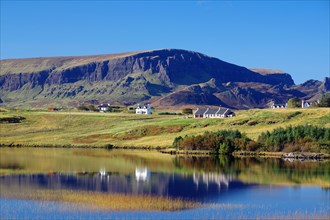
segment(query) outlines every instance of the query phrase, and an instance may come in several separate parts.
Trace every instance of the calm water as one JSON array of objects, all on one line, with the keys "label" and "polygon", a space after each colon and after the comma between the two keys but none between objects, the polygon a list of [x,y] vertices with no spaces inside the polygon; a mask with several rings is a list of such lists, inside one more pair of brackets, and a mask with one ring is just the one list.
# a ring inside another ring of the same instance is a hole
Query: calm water
[{"label": "calm water", "polygon": [[[1,148],[0,173],[0,219],[13,218],[49,218],[53,219],[72,218],[90,219],[99,218],[187,218],[264,218],[330,218],[330,161],[308,161],[285,161],[281,159],[255,159],[251,158],[237,159],[226,157],[213,158],[209,157],[179,157],[144,151],[132,151],[128,152],[120,150],[112,151],[103,150],[73,149]],[[177,211],[125,211],[97,210],[91,209],[85,204],[79,204],[35,196],[40,192],[63,192],[83,193],[114,194],[159,197],[173,199],[179,198],[185,200],[197,202],[198,207]]]}]

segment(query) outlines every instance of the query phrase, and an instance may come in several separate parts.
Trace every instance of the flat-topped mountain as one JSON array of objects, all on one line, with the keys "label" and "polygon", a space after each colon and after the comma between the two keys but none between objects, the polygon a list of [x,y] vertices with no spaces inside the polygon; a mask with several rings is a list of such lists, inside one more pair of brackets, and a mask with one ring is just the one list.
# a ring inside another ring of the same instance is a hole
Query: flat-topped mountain
[{"label": "flat-topped mountain", "polygon": [[1,60],[0,79],[0,97],[4,105],[20,105],[24,104],[41,105],[60,104],[64,105],[85,102],[107,102],[126,105],[130,105],[140,102],[149,102],[157,106],[215,105],[221,105],[239,109],[255,107],[265,107],[272,101],[284,101],[294,96],[311,98],[321,92],[328,92],[329,88],[321,83],[315,83],[315,87],[319,88],[323,85],[321,89],[315,89],[309,93],[304,92],[312,90],[303,85],[296,86],[290,75],[281,71],[268,69],[251,69],[228,63],[216,58],[192,51],[173,49],[163,49],[146,51],[106,55],[67,57],[54,57]]}]

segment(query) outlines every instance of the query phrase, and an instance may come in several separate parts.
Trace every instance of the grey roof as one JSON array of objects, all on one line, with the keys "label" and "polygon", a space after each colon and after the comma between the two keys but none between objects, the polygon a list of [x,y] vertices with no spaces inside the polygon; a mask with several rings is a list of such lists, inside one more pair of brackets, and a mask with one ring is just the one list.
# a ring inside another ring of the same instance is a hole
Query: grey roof
[{"label": "grey roof", "polygon": [[222,108],[220,107],[217,113],[218,114],[223,115],[227,110],[228,112],[228,108]]},{"label": "grey roof", "polygon": [[233,113],[234,112],[229,109],[230,108],[225,108],[222,107],[218,108],[198,108],[195,113],[195,115],[204,115],[202,114],[210,115],[214,115],[218,114],[219,115],[224,115],[222,114],[228,115]]},{"label": "grey roof", "polygon": [[148,104],[144,104],[140,105],[142,104],[137,104],[137,107],[144,108],[144,107],[146,108],[151,105]]},{"label": "grey roof", "polygon": [[217,113],[219,109],[209,109],[204,113],[207,114],[216,114]]},{"label": "grey roof", "polygon": [[207,108],[208,109],[202,108],[198,108],[196,112],[193,114],[197,115],[201,115],[205,114],[209,115],[213,114],[213,115],[218,114],[222,115],[224,114],[226,115],[234,113],[228,108],[220,107],[216,109],[214,108],[211,109]]},{"label": "grey roof", "polygon": [[102,104],[98,106],[99,108],[104,107],[109,107],[111,105],[109,104]]},{"label": "grey roof", "polygon": [[231,114],[235,113],[228,108],[221,108],[220,111],[219,115],[220,114],[228,115]]},{"label": "grey roof", "polygon": [[208,109],[202,108],[198,108],[196,112],[193,114],[198,115],[203,115],[207,110]]}]

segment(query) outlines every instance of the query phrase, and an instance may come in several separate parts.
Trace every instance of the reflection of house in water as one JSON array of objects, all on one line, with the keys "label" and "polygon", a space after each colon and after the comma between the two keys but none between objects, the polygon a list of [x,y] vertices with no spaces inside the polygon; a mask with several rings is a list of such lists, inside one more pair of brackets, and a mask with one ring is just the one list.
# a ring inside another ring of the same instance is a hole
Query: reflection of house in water
[{"label": "reflection of house in water", "polygon": [[221,184],[225,186],[227,189],[229,186],[229,182],[232,181],[232,177],[231,176],[227,176],[223,174],[215,173],[209,172],[211,173],[198,173],[194,172],[193,174],[193,178],[194,184],[198,187],[202,183],[207,185],[207,186],[212,183],[218,185],[219,190],[221,188]]},{"label": "reflection of house in water", "polygon": [[102,176],[106,176],[107,174],[104,168],[100,170],[99,173],[101,176],[102,178]]},{"label": "reflection of house in water", "polygon": [[[187,198],[197,200],[201,200],[218,195],[220,193],[228,192],[232,188],[244,188],[249,186],[236,180],[232,182],[230,177],[217,173],[200,173],[188,174],[166,173],[150,172],[149,168],[137,168],[134,173],[122,174],[116,172],[106,171],[103,169],[97,172],[69,173],[61,173],[39,174],[26,175],[24,174],[16,175],[0,176],[0,189],[6,191],[24,192],[28,190],[46,189],[49,190],[59,189],[66,190],[92,191],[106,193],[120,193],[128,195],[149,195],[171,197]],[[228,190],[220,190],[225,188],[228,187]]]},{"label": "reflection of house in water", "polygon": [[135,176],[137,181],[144,181],[148,180],[150,176],[150,172],[149,172],[148,168],[144,167],[146,168],[140,168],[136,167],[135,172]]}]

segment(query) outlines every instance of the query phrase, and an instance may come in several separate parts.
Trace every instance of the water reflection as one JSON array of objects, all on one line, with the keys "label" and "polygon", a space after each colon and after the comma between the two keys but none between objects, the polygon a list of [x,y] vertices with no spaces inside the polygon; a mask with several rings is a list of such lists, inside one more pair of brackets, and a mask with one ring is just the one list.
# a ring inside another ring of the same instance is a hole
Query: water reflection
[{"label": "water reflection", "polygon": [[142,168],[136,167],[135,172],[135,176],[137,181],[147,181],[150,177],[150,172],[148,168],[146,167]]},{"label": "water reflection", "polygon": [[309,185],[320,186],[324,188],[330,188],[330,161],[286,161],[282,159],[260,158],[236,158],[223,156],[215,157],[185,157],[161,154],[156,152],[140,151],[134,151],[94,149],[58,149],[0,148],[0,174],[45,173],[59,172],[64,173],[98,173],[106,179],[109,173],[117,173],[123,175],[131,175],[133,179],[138,182],[150,182],[151,177],[151,173],[174,173],[178,175],[192,175],[205,176],[224,175],[232,180],[234,179],[244,183],[259,184],[288,185],[292,186],[301,185]]},{"label": "water reflection", "polygon": [[265,184],[282,185],[290,185],[294,186],[301,185],[317,185],[326,188],[330,188],[330,161],[314,162],[316,161],[287,161],[282,159],[260,158],[237,158],[221,156],[219,157],[180,157],[176,157],[173,162],[178,170],[191,170],[199,173],[203,173],[202,179],[216,179],[217,181],[222,180],[224,183],[227,177],[229,181],[235,179],[245,183]]},{"label": "water reflection", "polygon": [[220,190],[222,184],[223,185],[228,189],[229,185],[229,182],[232,181],[232,177],[230,175],[226,175],[217,173],[210,172],[212,173],[202,173],[202,174],[194,172],[193,175],[193,180],[195,184],[197,187],[201,184],[205,184],[208,186],[209,184],[213,184],[213,183],[217,185]]},{"label": "water reflection", "polygon": [[[330,186],[330,162],[294,161],[287,161],[280,159],[216,157],[177,157],[168,155],[155,157],[156,152],[146,152],[134,154],[134,152],[112,151],[88,151],[80,149],[71,152],[67,149],[56,150],[50,155],[46,150],[38,149],[38,154],[26,157],[26,149],[6,150],[1,150],[0,170],[6,175],[0,175],[0,200],[2,207],[11,207],[7,210],[12,210],[12,198],[22,201],[31,197],[26,197],[26,191],[28,196],[47,191],[49,196],[54,192],[83,192],[99,192],[103,195],[113,194],[161,196],[168,198],[182,198],[207,203],[204,208],[182,212],[182,216],[176,216],[180,218],[187,218],[186,214],[190,213],[190,217],[202,216],[206,213],[216,213],[205,218],[226,218],[226,213],[238,213],[236,217],[249,216],[253,218],[262,215],[266,216],[275,210],[281,216],[286,213],[303,213],[307,212],[312,216],[329,216]],[[231,207],[239,207],[235,210],[219,212],[219,206],[212,206],[215,204],[220,205],[227,204]],[[158,218],[165,218],[163,212]],[[30,212],[29,208],[23,216]],[[81,172],[73,172],[78,169]],[[121,218],[133,218],[125,216]]]},{"label": "water reflection", "polygon": [[137,195],[152,195],[168,197],[174,197],[187,198],[199,200],[204,200],[208,197],[218,195],[224,190],[229,192],[231,189],[240,188],[242,189],[253,185],[243,183],[236,180],[232,180],[230,176],[214,173],[195,173],[186,175],[171,173],[164,173],[150,172],[146,169],[137,169],[135,174],[126,175],[122,175],[118,173],[106,173],[108,172],[90,173],[65,174],[59,173],[40,174],[26,175],[9,175],[0,177],[0,184],[1,190],[12,191],[44,189],[51,190],[74,190],[91,191],[111,193],[117,193]]}]

